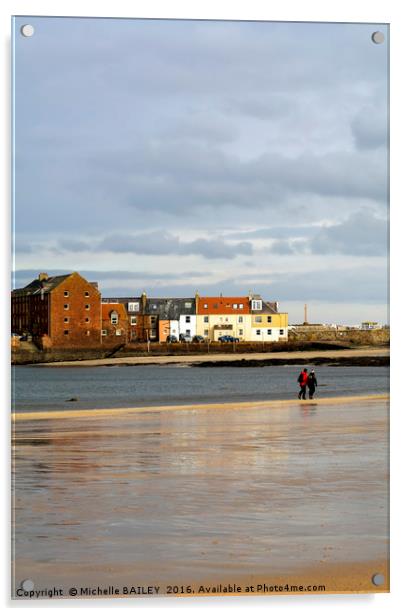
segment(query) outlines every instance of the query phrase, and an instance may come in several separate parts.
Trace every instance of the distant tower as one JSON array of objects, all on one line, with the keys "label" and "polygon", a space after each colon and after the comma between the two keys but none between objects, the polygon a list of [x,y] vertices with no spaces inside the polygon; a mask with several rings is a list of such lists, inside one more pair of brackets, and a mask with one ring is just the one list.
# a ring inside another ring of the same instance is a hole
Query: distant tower
[{"label": "distant tower", "polygon": [[308,325],[308,321],[307,308],[307,304],[305,304],[304,307],[304,325]]}]

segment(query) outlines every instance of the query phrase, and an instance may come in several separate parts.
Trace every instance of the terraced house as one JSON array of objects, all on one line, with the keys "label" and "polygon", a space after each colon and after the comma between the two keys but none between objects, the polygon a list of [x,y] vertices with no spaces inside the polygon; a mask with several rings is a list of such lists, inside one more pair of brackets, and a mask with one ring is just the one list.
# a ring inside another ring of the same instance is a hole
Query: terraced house
[{"label": "terraced house", "polygon": [[279,313],[277,302],[264,301],[260,296],[255,295],[250,298],[251,318],[251,327],[249,340],[255,342],[264,342],[283,341],[288,340],[288,313]]},{"label": "terraced house", "polygon": [[197,320],[196,323],[196,334],[212,341],[218,341],[221,336],[229,335],[244,340],[249,340],[251,327],[250,306],[250,301],[248,296],[230,297],[217,296],[213,297],[205,296],[201,297],[197,294],[196,299]]}]

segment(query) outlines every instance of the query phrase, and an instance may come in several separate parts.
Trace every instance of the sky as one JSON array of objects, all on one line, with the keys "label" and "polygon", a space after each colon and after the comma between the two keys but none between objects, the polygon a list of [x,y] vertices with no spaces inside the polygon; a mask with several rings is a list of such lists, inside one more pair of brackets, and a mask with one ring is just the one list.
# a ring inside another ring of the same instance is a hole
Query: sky
[{"label": "sky", "polygon": [[[310,322],[357,324],[366,319],[388,324],[388,132],[387,123],[388,71],[387,26],[371,24],[335,24],[16,17],[15,22],[14,63],[14,201],[14,287],[22,287],[44,270],[50,275],[78,271],[91,280],[98,280],[103,296],[138,295],[145,290],[149,296],[177,296],[260,293],[289,313],[289,322],[303,322],[306,302]],[[32,23],[36,32],[29,39],[20,35],[21,24]],[[386,43],[376,46],[370,38],[375,29],[385,33]]]}]

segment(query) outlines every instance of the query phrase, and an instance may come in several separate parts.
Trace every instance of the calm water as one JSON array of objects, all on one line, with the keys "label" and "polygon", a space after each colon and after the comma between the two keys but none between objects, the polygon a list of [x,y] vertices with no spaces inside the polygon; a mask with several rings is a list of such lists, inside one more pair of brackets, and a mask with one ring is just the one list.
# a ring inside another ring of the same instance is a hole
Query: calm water
[{"label": "calm water", "polygon": [[[13,387],[12,410],[28,410],[106,408],[176,404],[296,398],[298,389],[297,378],[301,366],[271,366],[260,368],[248,368],[228,367],[206,368],[179,366],[120,366],[98,367],[54,367],[18,366],[13,368]],[[318,381],[317,397],[382,393],[389,392],[389,367],[335,367],[321,366],[316,369]],[[77,401],[67,402],[71,398],[77,398]]]}]

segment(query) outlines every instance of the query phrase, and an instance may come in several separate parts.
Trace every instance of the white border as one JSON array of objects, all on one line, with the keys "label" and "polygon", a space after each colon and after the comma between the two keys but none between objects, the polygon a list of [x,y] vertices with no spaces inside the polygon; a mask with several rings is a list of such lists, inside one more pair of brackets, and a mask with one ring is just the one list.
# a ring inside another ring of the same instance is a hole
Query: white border
[{"label": "white border", "polygon": [[[203,600],[147,600],[125,601],[53,602],[9,602],[9,554],[6,549],[2,564],[2,602],[6,609],[22,610],[27,609],[75,610],[75,614],[86,609],[127,608],[150,613],[162,608],[171,613],[176,611],[229,610],[240,613],[253,609],[265,613],[271,610],[305,614],[325,613],[385,613],[396,614],[402,611],[405,562],[404,557],[406,527],[403,508],[405,489],[404,471],[405,467],[406,410],[402,395],[407,385],[406,368],[403,364],[403,351],[406,345],[406,336],[402,326],[406,323],[406,284],[405,225],[405,181],[407,169],[405,116],[407,105],[405,90],[406,42],[403,0],[339,0],[287,0],[280,2],[269,0],[225,0],[167,1],[163,0],[137,1],[75,0],[65,1],[39,0],[35,2],[3,0],[0,6],[2,37],[1,83],[3,95],[1,99],[3,127],[2,134],[10,136],[9,120],[10,66],[10,41],[11,15],[34,15],[89,16],[223,19],[247,19],[297,21],[326,21],[391,23],[391,324],[392,328],[391,425],[392,448],[391,453],[391,508],[392,552],[391,593],[387,595],[340,595],[301,597],[277,597],[223,598]],[[2,412],[4,420],[2,433],[4,449],[3,464],[4,508],[2,512],[5,545],[9,545],[9,412],[8,380],[9,370],[9,311],[8,304],[9,282],[9,218],[7,210],[10,199],[10,159],[8,138],[1,149],[3,200],[1,234],[1,295],[0,308],[1,326],[0,331],[2,371],[0,387],[3,394]]]}]

